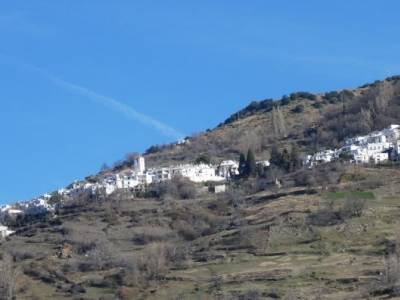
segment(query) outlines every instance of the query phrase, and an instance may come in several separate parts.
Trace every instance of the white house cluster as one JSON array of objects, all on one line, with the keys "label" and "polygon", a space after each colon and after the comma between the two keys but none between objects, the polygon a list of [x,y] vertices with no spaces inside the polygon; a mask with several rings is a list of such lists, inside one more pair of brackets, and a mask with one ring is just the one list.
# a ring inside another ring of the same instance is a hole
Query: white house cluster
[{"label": "white house cluster", "polygon": [[131,190],[140,191],[144,190],[147,185],[154,183],[158,183],[171,180],[175,177],[184,177],[195,183],[206,182],[221,182],[239,174],[239,167],[238,162],[230,160],[224,161],[218,166],[205,164],[184,164],[175,166],[154,168],[146,169],[144,157],[138,156],[134,161],[133,168],[117,173],[112,173],[104,175],[98,181],[94,182],[83,181],[79,182],[75,182],[67,188],[62,189],[58,191],[59,194],[74,197],[88,191],[92,193],[103,191],[108,195],[117,190],[127,189]]},{"label": "white house cluster", "polygon": [[389,127],[379,131],[373,132],[367,135],[350,138],[346,139],[343,146],[338,149],[321,151],[316,153],[313,155],[308,155],[305,160],[305,164],[310,167],[322,163],[330,162],[339,159],[340,157],[344,157],[355,163],[373,163],[377,164],[389,160],[398,160],[400,153],[400,125],[390,125]]},{"label": "white house cluster", "polygon": [[[132,168],[116,173],[111,172],[98,176],[96,180],[90,180],[76,181],[67,187],[58,190],[56,193],[61,196],[66,196],[73,199],[85,193],[95,194],[101,192],[109,195],[118,190],[126,190],[143,191],[149,185],[153,183],[158,183],[171,180],[175,177],[184,177],[195,183],[208,182],[222,182],[230,179],[231,177],[239,174],[239,164],[237,161],[229,160],[222,161],[218,166],[206,164],[187,164],[165,167],[152,168],[146,169],[144,156],[138,156],[134,161]],[[49,194],[46,194],[25,202],[20,202],[13,205],[6,205],[0,206],[0,213],[12,216],[16,216],[20,214],[39,214],[45,212],[55,210],[54,206],[48,202],[53,197]],[[217,188],[216,191],[222,190]]]},{"label": "white house cluster", "polygon": [[[76,198],[84,193],[94,194],[101,193],[109,195],[118,190],[144,191],[149,184],[169,181],[176,177],[184,177],[195,183],[208,182],[223,182],[239,174],[239,165],[238,161],[228,160],[222,161],[219,165],[199,164],[185,164],[166,167],[146,168],[144,156],[137,156],[134,160],[131,168],[118,172],[105,172],[91,179],[80,181],[76,181],[67,187],[57,191],[56,195],[72,198]],[[344,145],[338,149],[321,151],[306,157],[304,162],[306,166],[311,167],[321,163],[331,162],[342,157],[356,163],[378,163],[390,160],[398,160],[400,153],[400,125],[392,125],[383,130],[345,140]],[[46,194],[28,201],[17,203],[13,205],[6,205],[0,206],[0,214],[5,214],[16,217],[20,214],[37,214],[55,210],[54,204],[49,201],[54,195]],[[6,236],[12,232],[0,226],[0,236]],[[268,167],[270,161],[258,161],[257,165]],[[215,188],[215,192],[224,190],[224,188]]]}]

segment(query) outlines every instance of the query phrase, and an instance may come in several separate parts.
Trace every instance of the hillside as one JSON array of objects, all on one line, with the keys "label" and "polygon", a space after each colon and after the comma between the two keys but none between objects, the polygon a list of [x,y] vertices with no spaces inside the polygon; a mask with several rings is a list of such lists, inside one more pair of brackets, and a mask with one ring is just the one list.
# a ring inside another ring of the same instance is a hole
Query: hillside
[{"label": "hillside", "polygon": [[[339,159],[310,168],[297,164],[287,168],[273,165],[245,176],[236,176],[226,182],[226,191],[214,193],[208,189],[210,182],[193,182],[180,177],[146,186],[146,190],[118,189],[109,194],[83,192],[74,197],[64,197],[60,194],[48,195],[54,211],[33,215],[2,216],[2,222],[16,232],[0,241],[0,299],[239,299],[390,299],[400,298],[400,233],[398,224],[400,215],[400,170],[398,161],[389,161],[379,164],[352,164],[346,160]],[[235,158],[252,147],[258,159],[269,158],[276,148],[299,149],[300,153],[312,152],[325,147],[335,147],[347,137],[370,132],[400,121],[400,77],[394,77],[354,89],[315,95],[304,92],[296,93],[277,101],[268,100],[256,102],[230,117],[216,128],[189,138],[182,144],[152,147],[145,156],[150,165],[159,166],[191,161],[204,154],[215,160]],[[128,167],[128,161],[116,168]],[[86,179],[95,181],[95,175]]]},{"label": "hillside", "polygon": [[216,128],[189,138],[185,144],[179,145],[153,146],[147,152],[146,158],[150,165],[154,165],[192,161],[201,154],[207,154],[217,160],[228,157],[238,159],[240,153],[245,153],[250,146],[260,159],[269,158],[271,148],[274,144],[281,148],[291,148],[294,144],[305,153],[314,152],[321,148],[337,146],[345,138],[383,128],[391,124],[400,123],[400,76],[395,76],[371,84],[367,84],[355,89],[329,92],[320,94],[313,94],[306,92],[297,92],[276,101],[269,99],[257,102],[253,102],[245,108],[231,116]]},{"label": "hillside", "polygon": [[[77,202],[66,205],[60,209],[55,219],[35,220],[18,228],[17,233],[1,243],[1,253],[11,253],[17,267],[17,299],[361,299],[370,298],[385,299],[396,294],[395,286],[399,273],[388,265],[399,251],[398,220],[400,213],[400,174],[398,169],[384,168],[371,169],[351,166],[341,171],[341,179],[327,192],[317,188],[291,188],[244,194],[236,190],[224,195],[200,195],[192,200],[156,199],[141,199],[122,195],[98,202]],[[347,197],[365,199],[366,205],[359,211],[350,207]],[[387,178],[384,182],[377,178]]]}]

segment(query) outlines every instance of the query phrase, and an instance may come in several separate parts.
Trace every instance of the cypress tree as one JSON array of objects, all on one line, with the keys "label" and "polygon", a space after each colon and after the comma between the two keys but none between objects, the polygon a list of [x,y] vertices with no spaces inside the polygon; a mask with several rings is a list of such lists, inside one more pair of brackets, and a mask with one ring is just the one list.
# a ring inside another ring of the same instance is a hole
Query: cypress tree
[{"label": "cypress tree", "polygon": [[287,171],[289,171],[291,163],[291,161],[289,153],[287,149],[285,148],[282,153],[282,160],[281,167],[283,168]]},{"label": "cypress tree", "polygon": [[257,168],[254,154],[252,150],[250,149],[249,149],[247,154],[246,167],[246,175],[250,177],[251,176],[255,176],[257,173]]},{"label": "cypress tree", "polygon": [[246,170],[246,158],[244,154],[242,153],[240,154],[239,163],[239,175],[241,176],[245,176]]},{"label": "cypress tree", "polygon": [[271,151],[270,159],[270,163],[278,167],[281,167],[282,161],[282,156],[278,149],[276,145],[273,145]]},{"label": "cypress tree", "polygon": [[290,155],[290,159],[291,165],[292,170],[293,170],[297,169],[300,165],[300,161],[299,156],[298,149],[296,144],[293,144],[292,147]]}]

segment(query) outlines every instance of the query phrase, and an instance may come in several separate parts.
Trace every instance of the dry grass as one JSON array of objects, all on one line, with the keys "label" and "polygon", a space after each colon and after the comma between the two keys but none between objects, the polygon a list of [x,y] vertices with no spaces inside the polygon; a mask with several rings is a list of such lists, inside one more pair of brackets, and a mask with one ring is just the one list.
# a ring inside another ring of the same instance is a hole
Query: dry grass
[{"label": "dry grass", "polygon": [[[102,203],[76,214],[67,212],[59,217],[62,224],[57,227],[37,225],[33,235],[17,235],[2,244],[0,250],[4,252],[14,249],[15,263],[19,274],[16,288],[18,299],[68,299],[75,297],[86,299],[99,299],[101,294],[111,297],[154,299],[169,299],[214,298],[217,294],[237,298],[243,295],[288,297],[294,292],[302,299],[312,299],[320,290],[326,299],[352,299],[382,297],[377,295],[385,284],[384,274],[393,277],[387,263],[394,259],[383,260],[387,252],[397,238],[398,220],[400,216],[399,178],[397,169],[365,169],[365,181],[377,176],[389,178],[385,185],[373,190],[374,198],[368,199],[367,209],[359,216],[352,216],[335,225],[321,226],[310,225],[307,217],[330,204],[326,193],[312,194],[287,194],[272,200],[266,200],[274,193],[266,191],[251,195],[243,200],[238,214],[240,222],[231,223],[229,199],[218,198],[218,206],[214,196],[166,204],[157,201],[137,199],[120,203],[117,210],[118,222],[108,223],[103,217]],[[74,246],[72,258],[61,259],[56,257],[57,251],[67,242]],[[186,242],[180,233],[184,228],[198,231]],[[347,182],[336,187],[340,190],[352,187]],[[341,208],[344,199],[337,199],[336,207]],[[286,191],[299,191],[295,188]]]}]

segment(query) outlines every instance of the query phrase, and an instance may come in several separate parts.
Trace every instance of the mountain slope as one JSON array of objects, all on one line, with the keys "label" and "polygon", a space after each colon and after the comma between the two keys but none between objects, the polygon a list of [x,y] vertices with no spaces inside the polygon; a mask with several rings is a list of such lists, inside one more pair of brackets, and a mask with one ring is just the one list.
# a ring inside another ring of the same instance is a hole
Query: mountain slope
[{"label": "mountain slope", "polygon": [[[380,299],[396,293],[392,281],[398,274],[388,274],[387,264],[399,243],[396,223],[400,214],[399,197],[399,169],[368,169],[352,166],[343,171],[342,180],[334,186],[339,192],[322,191],[318,188],[290,188],[278,191],[272,190],[244,195],[238,189],[226,195],[205,195],[186,200],[134,198],[127,194],[97,202],[90,201],[70,203],[59,210],[57,218],[36,220],[19,228],[16,234],[0,245],[0,253],[12,253],[17,269],[17,299],[316,299],[364,299],[368,297]],[[364,197],[368,202],[359,215],[348,209],[345,194]],[[377,178],[389,178],[385,182],[371,187],[371,181]],[[366,184],[370,186],[362,193],[351,190]],[[351,174],[359,174],[355,183],[348,179]]]},{"label": "mountain slope", "polygon": [[[8,220],[16,233],[0,241],[0,298],[11,299],[10,291],[19,299],[277,299],[385,299],[399,296],[400,262],[400,236],[398,225],[400,214],[400,165],[395,162],[382,165],[353,165],[340,162],[290,170],[280,175],[281,183],[276,181],[276,170],[268,169],[266,176],[237,179],[227,183],[227,192],[219,194],[208,193],[206,185],[173,180],[153,187],[150,193],[136,193],[128,189],[105,195],[83,194],[72,200],[57,199],[54,213]],[[280,147],[297,147],[304,153],[324,146],[333,147],[345,137],[370,131],[400,121],[399,105],[400,80],[395,77],[350,91],[334,92],[322,94],[297,93],[276,102],[270,100],[252,104],[229,118],[215,129],[187,139],[185,143],[153,148],[146,156],[151,165],[166,165],[193,160],[201,154],[207,154],[214,160],[234,157],[252,147],[259,159],[267,158],[273,145]]]},{"label": "mountain slope", "polygon": [[[245,153],[248,148],[252,148],[260,159],[268,158],[271,147],[275,144],[281,147],[291,147],[295,144],[304,152],[313,152],[322,147],[335,147],[345,138],[383,128],[391,124],[400,123],[400,77],[396,76],[351,90],[334,91],[321,94],[314,94],[303,92],[294,93],[277,101],[270,99],[258,102],[253,102],[242,110],[234,114],[216,128],[189,138],[184,145],[173,145],[161,147],[151,147],[147,153],[147,161],[152,165],[173,162],[191,161],[201,154],[207,154],[217,159],[229,157],[238,159],[239,153]],[[282,125],[282,118],[284,130],[279,130]]]}]

